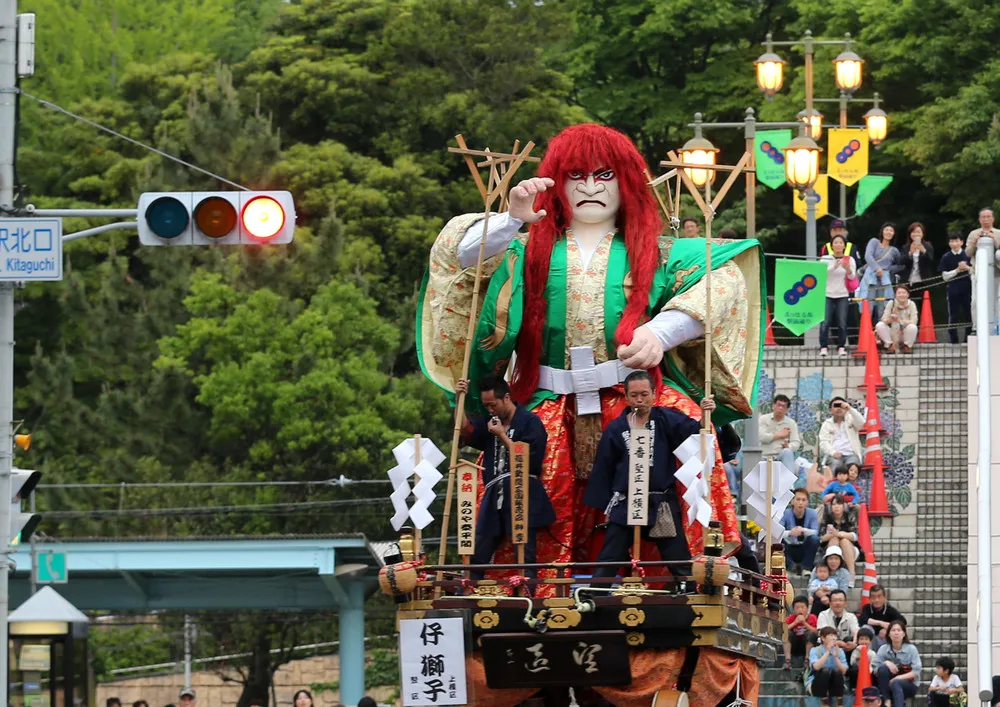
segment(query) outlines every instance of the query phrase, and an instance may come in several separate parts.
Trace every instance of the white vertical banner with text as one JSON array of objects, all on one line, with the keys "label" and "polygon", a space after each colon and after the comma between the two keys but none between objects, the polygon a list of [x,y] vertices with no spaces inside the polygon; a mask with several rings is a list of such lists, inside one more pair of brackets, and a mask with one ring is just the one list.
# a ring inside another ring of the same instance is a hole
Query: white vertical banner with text
[{"label": "white vertical banner with text", "polygon": [[402,702],[405,707],[414,707],[428,705],[464,705],[468,702],[465,663],[465,633],[463,618],[399,619],[400,655]]},{"label": "white vertical banner with text", "polygon": [[651,443],[651,437],[650,430],[643,428],[632,428],[630,432],[629,455],[629,479],[627,517],[629,526],[647,526],[649,515],[649,486]]}]

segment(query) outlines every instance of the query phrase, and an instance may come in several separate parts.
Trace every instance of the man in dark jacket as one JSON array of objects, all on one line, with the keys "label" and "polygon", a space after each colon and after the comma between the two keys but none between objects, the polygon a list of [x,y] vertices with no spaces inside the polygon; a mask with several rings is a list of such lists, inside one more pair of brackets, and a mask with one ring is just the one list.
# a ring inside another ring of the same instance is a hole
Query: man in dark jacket
[{"label": "man in dark jacket", "polygon": [[[630,461],[629,449],[632,428],[644,428],[650,431],[652,453],[649,460],[648,492],[649,496],[646,522],[642,529],[642,536],[656,543],[663,561],[685,561],[691,558],[680,514],[680,509],[675,489],[676,462],[674,452],[690,436],[699,432],[700,425],[688,416],[667,408],[652,406],[655,399],[653,378],[643,370],[629,374],[624,383],[628,407],[620,416],[608,424],[601,438],[592,472],[584,496],[584,504],[607,513],[607,531],[597,562],[627,561],[633,535],[632,528],[628,525]],[[595,568],[593,578],[613,577],[618,573],[615,567]],[[691,564],[669,566],[675,576],[691,575]]]},{"label": "man in dark jacket", "polygon": [[[477,518],[475,552],[471,559],[471,565],[489,564],[502,537],[511,537],[511,505],[510,459],[515,442],[525,442],[529,448],[528,536],[524,556],[525,563],[532,564],[536,562],[536,529],[555,522],[555,513],[540,478],[547,442],[547,434],[542,422],[536,415],[513,402],[508,384],[502,378],[490,376],[480,383],[481,403],[489,415],[471,419],[464,428],[462,442],[484,452],[482,478],[485,489]],[[456,392],[468,393],[468,380],[456,382]],[[483,579],[484,571],[470,571],[471,579]],[[534,578],[536,572],[529,570],[525,574]]]},{"label": "man in dark jacket", "polygon": [[896,608],[888,604],[885,589],[880,585],[876,584],[869,589],[869,603],[862,608],[859,620],[860,626],[869,626],[874,631],[873,650],[876,650],[887,641],[887,631],[890,623],[894,621],[902,621],[905,625],[906,619]]}]

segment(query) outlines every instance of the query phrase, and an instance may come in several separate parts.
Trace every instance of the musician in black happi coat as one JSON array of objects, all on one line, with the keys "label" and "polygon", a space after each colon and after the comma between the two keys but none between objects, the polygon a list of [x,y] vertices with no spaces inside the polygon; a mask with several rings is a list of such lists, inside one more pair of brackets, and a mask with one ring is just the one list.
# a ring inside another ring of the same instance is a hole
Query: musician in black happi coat
[{"label": "musician in black happi coat", "polygon": [[[489,415],[471,418],[463,431],[462,443],[484,451],[482,478],[485,490],[477,517],[475,554],[471,558],[471,564],[489,564],[502,537],[511,537],[511,458],[515,441],[527,443],[529,451],[528,531],[525,549],[525,563],[530,564],[536,562],[536,530],[555,521],[554,510],[540,479],[547,441],[547,433],[540,419],[533,413],[512,401],[508,384],[501,378],[491,376],[480,383],[481,402]],[[456,392],[468,392],[468,380],[456,382]],[[471,579],[483,579],[483,571],[470,571]],[[527,571],[526,575],[534,577],[535,571]]]},{"label": "musician in black happi coat", "polygon": [[[624,383],[628,406],[620,416],[608,424],[601,438],[592,472],[584,496],[584,504],[607,513],[607,530],[597,562],[627,561],[633,536],[632,529],[628,524],[629,450],[632,427],[644,427],[651,431],[652,453],[649,465],[649,496],[647,520],[642,529],[643,538],[655,542],[664,561],[691,560],[675,488],[676,459],[674,452],[686,439],[700,431],[699,423],[679,412],[652,404],[655,399],[653,378],[643,370],[629,374]],[[594,569],[593,578],[613,577],[618,573],[616,568],[605,567]],[[691,575],[691,564],[670,566],[675,577]]]}]

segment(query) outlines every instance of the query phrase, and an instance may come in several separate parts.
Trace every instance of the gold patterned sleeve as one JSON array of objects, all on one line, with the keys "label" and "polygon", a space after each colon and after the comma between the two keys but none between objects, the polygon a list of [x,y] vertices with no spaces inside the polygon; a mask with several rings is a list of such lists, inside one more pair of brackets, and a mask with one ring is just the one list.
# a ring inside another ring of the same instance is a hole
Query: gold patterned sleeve
[{"label": "gold patterned sleeve", "polygon": [[[461,372],[475,281],[475,267],[461,268],[458,256],[458,247],[469,227],[482,218],[482,214],[464,214],[452,218],[440,232],[431,248],[426,285],[418,311],[420,340],[418,344],[425,372],[435,383],[452,391],[454,382]],[[485,293],[488,281],[502,260],[503,252],[484,261],[482,275],[481,294]],[[479,310],[473,314],[478,318]]]},{"label": "gold patterned sleeve", "polygon": [[[750,402],[759,365],[760,317],[760,290],[746,285],[759,279],[758,260],[754,252],[753,257],[738,257],[712,271],[711,323],[713,334],[712,391],[717,401],[743,414],[752,415]],[[668,354],[687,378],[701,386],[704,376],[705,367],[703,343],[689,342],[672,350]],[[706,282],[703,277],[699,282],[667,302],[662,309],[681,311],[705,325],[706,315]]]}]

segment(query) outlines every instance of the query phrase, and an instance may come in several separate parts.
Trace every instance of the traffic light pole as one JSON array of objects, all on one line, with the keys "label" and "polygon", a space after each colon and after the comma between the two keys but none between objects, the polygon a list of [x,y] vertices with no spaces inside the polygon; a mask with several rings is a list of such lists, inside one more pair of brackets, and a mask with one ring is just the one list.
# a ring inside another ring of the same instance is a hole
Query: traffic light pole
[{"label": "traffic light pole", "polygon": [[[8,639],[9,589],[9,558],[7,554],[10,544],[12,483],[11,485],[13,428],[14,321],[14,298],[15,282],[1,282],[0,287],[0,682],[2,686],[0,705],[9,705]],[[0,0],[0,205],[5,209],[13,209],[14,195],[14,167],[17,77],[17,0]]]}]

